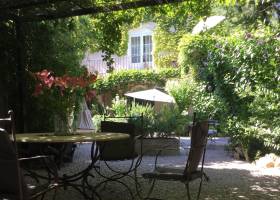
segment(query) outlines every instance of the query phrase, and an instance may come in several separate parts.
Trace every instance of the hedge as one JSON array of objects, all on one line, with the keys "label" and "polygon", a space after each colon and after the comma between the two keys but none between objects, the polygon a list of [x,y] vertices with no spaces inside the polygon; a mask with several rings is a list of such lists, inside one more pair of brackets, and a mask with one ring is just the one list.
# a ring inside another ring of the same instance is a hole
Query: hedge
[{"label": "hedge", "polygon": [[158,70],[160,71],[146,70],[127,70],[110,73],[106,76],[103,78],[98,79],[92,86],[92,88],[96,90],[98,93],[102,93],[108,91],[115,91],[126,87],[130,84],[154,84],[159,86],[163,86],[167,79],[172,78],[179,77],[180,75],[180,70],[177,68],[165,68],[163,69]]}]

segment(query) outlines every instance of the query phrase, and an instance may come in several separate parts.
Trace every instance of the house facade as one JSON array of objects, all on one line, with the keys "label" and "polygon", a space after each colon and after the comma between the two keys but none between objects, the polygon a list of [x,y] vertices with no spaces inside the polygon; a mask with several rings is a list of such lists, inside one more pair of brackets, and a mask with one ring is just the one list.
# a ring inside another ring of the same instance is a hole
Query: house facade
[{"label": "house facade", "polygon": [[[153,51],[154,47],[153,38],[153,32],[156,27],[156,24],[152,22],[142,24],[137,28],[129,30],[128,35],[128,47],[126,55],[122,56],[113,55],[112,57],[114,60],[113,66],[115,71],[130,69],[144,69],[148,68],[152,69],[156,66],[154,64]],[[102,52],[100,51],[93,53],[86,53],[85,57],[82,62],[82,65],[86,66],[90,72],[98,72],[98,74],[102,75],[106,74],[107,67],[106,62],[103,61]]]}]

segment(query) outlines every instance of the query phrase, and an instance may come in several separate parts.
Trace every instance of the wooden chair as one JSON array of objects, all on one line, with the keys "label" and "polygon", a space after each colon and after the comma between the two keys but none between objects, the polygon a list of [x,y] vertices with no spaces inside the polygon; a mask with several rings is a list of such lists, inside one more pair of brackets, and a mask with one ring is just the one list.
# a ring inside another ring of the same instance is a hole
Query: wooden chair
[{"label": "wooden chair", "polygon": [[[203,168],[207,142],[208,128],[208,121],[202,122],[195,122],[192,127],[191,136],[191,145],[188,157],[187,162],[184,169],[181,169],[169,167],[157,167],[157,160],[160,152],[156,155],[155,168],[153,172],[147,173],[142,174],[143,178],[151,180],[152,184],[145,198],[143,199],[157,199],[155,198],[149,198],[152,192],[155,185],[156,180],[173,181],[179,181],[185,184],[187,191],[187,198],[190,200],[191,198],[189,187],[189,183],[197,179],[200,179],[200,182],[196,198],[198,200],[201,192],[203,177],[207,181],[209,180],[208,176],[204,173]],[[198,167],[200,162],[201,164],[200,168]]]},{"label": "wooden chair", "polygon": [[[14,121],[13,112],[9,111],[9,116],[6,118],[0,118],[0,127],[5,127],[9,132],[2,128],[0,128],[0,199],[26,200],[33,199],[39,197],[43,198],[46,193],[47,192],[59,186],[56,182],[58,176],[56,167],[51,161],[48,156],[38,156],[26,158],[18,158],[18,153],[17,148]],[[48,174],[47,178],[48,182],[43,184],[39,184],[35,186],[26,183],[25,179],[25,175],[32,177],[37,181],[39,180],[36,173],[29,170],[25,173],[20,166],[21,164],[31,160],[41,160],[46,167]]]}]

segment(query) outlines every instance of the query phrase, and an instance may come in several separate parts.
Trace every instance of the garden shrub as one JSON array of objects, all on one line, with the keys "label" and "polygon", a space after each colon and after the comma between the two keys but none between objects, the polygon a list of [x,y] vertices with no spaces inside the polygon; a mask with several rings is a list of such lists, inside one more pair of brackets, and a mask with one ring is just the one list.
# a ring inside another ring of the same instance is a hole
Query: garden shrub
[{"label": "garden shrub", "polygon": [[184,77],[186,78],[178,79],[173,79],[167,82],[165,87],[168,92],[172,95],[175,100],[179,110],[181,112],[190,107],[192,100],[192,96],[194,95],[195,91],[194,83],[191,78],[190,78]]},{"label": "garden shrub", "polygon": [[[224,101],[215,93],[208,93],[206,90],[206,85],[200,82],[194,80],[191,70],[188,75],[181,79],[173,80],[167,82],[166,86],[167,90],[171,93],[175,100],[178,106],[180,113],[184,111],[190,114],[189,111],[195,112],[197,119],[202,120],[208,119],[210,117],[217,120],[223,119],[225,117],[225,113],[227,113],[227,107]],[[189,118],[188,122],[192,122],[192,117]],[[223,126],[223,124],[220,125]]]},{"label": "garden shrub", "polygon": [[[187,72],[189,67],[194,70],[196,79],[205,85],[211,85],[216,88],[214,93],[227,105],[226,116],[223,120],[225,125],[224,128],[234,138],[238,138],[238,141],[248,150],[253,147],[262,154],[268,150],[279,152],[279,131],[280,117],[279,119],[280,101],[280,41],[276,34],[267,30],[259,30],[254,32],[248,33],[239,31],[227,37],[222,37],[215,35],[211,35],[203,34],[194,36],[188,35],[184,36],[181,42],[180,63]],[[254,144],[249,148],[248,144]],[[249,155],[254,156],[255,152]],[[232,122],[236,124],[233,127]]]},{"label": "garden shrub", "polygon": [[[111,109],[110,107],[112,116],[119,117],[132,117],[134,118],[129,118],[129,120],[125,119],[114,119],[117,121],[128,121],[134,124],[136,129],[136,133],[140,133],[143,131],[144,136],[152,136],[154,132],[154,121],[155,115],[153,107],[150,104],[142,105],[133,102],[129,105],[126,99],[117,97],[113,100],[113,103]],[[142,125],[141,118],[140,118],[143,114],[143,127]]]},{"label": "garden shrub", "polygon": [[157,137],[169,137],[172,135],[184,135],[185,133],[185,127],[187,123],[188,117],[187,119],[184,115],[183,117],[177,106],[173,105],[164,105],[159,112],[160,113],[157,113],[155,118],[156,118],[154,127],[156,134]]},{"label": "garden shrub", "polygon": [[141,105],[134,102],[131,104],[130,111],[129,109],[130,116],[139,116],[143,115],[143,127],[141,127],[141,121],[139,121],[139,118],[135,118],[131,119],[132,123],[134,123],[136,126],[136,131],[141,131],[141,129],[142,129],[144,136],[148,136],[152,137],[154,133],[154,132],[155,112],[153,107],[149,104]]},{"label": "garden shrub", "polygon": [[120,98],[119,97],[117,94],[116,97],[113,99],[111,109],[113,116],[120,117],[130,116],[129,115],[129,110],[126,99]]},{"label": "garden shrub", "polygon": [[[125,99],[117,97],[113,101],[112,105],[111,110],[113,116],[125,116],[136,117],[134,118],[129,118],[128,121],[135,124],[137,133],[141,133],[143,130],[143,134],[147,137],[169,137],[173,134],[180,135],[185,135],[185,127],[187,123],[190,119],[188,117],[181,115],[181,113],[176,105],[169,105],[163,106],[161,110],[157,114],[152,105],[148,103],[143,105],[133,102],[129,105]],[[141,117],[139,116],[143,115],[143,125],[142,127]]]},{"label": "garden shrub", "polygon": [[152,84],[160,86],[164,85],[167,79],[171,78],[178,77],[180,76],[180,72],[179,69],[168,68],[164,68],[157,71],[149,70],[126,70],[115,72],[110,73],[105,77],[101,79],[98,79],[92,86],[92,88],[96,90],[99,93],[103,93],[107,91],[111,92],[116,93],[120,90],[125,89],[127,88],[129,84]]}]

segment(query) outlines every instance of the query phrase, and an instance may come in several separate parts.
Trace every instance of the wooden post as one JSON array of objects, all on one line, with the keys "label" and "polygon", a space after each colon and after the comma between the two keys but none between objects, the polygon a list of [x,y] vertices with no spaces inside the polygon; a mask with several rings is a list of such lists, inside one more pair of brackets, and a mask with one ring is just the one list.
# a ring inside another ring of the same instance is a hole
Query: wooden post
[{"label": "wooden post", "polygon": [[19,132],[24,132],[24,87],[25,79],[24,74],[23,53],[23,39],[24,41],[22,30],[22,22],[18,20],[14,20],[15,25],[16,37],[16,43],[17,41],[16,50],[16,59],[17,65],[16,69],[17,85],[18,94],[17,95],[17,102],[18,106],[17,113],[18,117],[17,118],[17,122],[19,130]]}]

